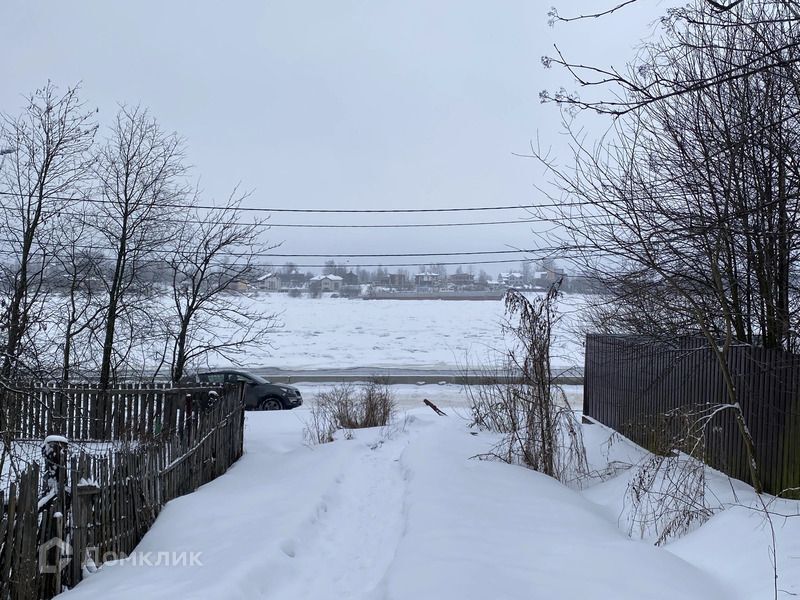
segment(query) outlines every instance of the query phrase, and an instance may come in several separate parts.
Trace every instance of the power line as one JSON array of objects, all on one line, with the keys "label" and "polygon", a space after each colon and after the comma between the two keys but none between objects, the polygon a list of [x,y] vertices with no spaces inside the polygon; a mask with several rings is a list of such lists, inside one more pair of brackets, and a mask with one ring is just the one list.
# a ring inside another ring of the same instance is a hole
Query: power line
[{"label": "power line", "polygon": [[[328,214],[381,214],[404,213],[438,213],[492,211],[527,210],[541,208],[561,207],[561,203],[519,205],[480,206],[474,207],[404,208],[374,209],[324,209],[302,208],[268,207],[254,207],[242,206],[238,207],[181,203],[170,203],[162,208],[173,208],[268,213],[305,213]],[[79,201],[98,204],[119,204],[116,200],[98,198],[46,195],[47,200],[61,200],[75,202]],[[0,191],[0,195],[19,197],[26,195],[13,192]]]},{"label": "power line", "polygon": [[[287,213],[343,214],[375,214],[398,213],[438,213],[461,212],[491,211],[526,210],[537,207],[532,205],[500,206],[462,207],[416,209],[300,209],[265,207],[241,207],[237,209],[248,212]],[[222,208],[212,205],[200,205],[195,208],[210,210],[217,210]]]},{"label": "power line", "polygon": [[318,228],[341,229],[366,229],[389,228],[429,228],[452,227],[485,226],[516,224],[522,224],[538,222],[538,220],[505,220],[501,221],[464,222],[458,223],[437,223],[433,224],[429,223],[403,224],[282,224],[270,223],[265,225],[271,228]]},{"label": "power line", "polygon": [[[342,268],[350,270],[354,269],[370,267],[380,267],[386,269],[405,267],[454,266],[463,266],[493,264],[505,264],[520,263],[520,259],[499,259],[501,260],[441,262],[439,261],[396,263],[369,263],[337,264],[336,267]],[[322,269],[331,266],[324,264],[300,264],[292,263],[292,267],[300,269]],[[147,259],[139,261],[138,265],[164,265],[164,261],[160,261],[155,259]],[[246,266],[255,268],[262,267],[274,268],[276,266],[270,263],[250,262]],[[219,267],[232,266],[241,267],[246,265],[241,263],[232,265],[227,265],[224,263],[212,264]],[[112,257],[94,257],[93,260],[102,261],[109,261],[115,259]],[[12,254],[12,252],[4,250],[0,250],[0,254]]]},{"label": "power line", "polygon": [[[502,264],[519,263],[520,259],[503,259],[499,260],[475,261],[444,262],[406,263],[395,263],[391,264],[377,263],[357,263],[344,265],[340,264],[335,266],[348,269],[368,267],[381,267],[385,269],[400,267],[409,267],[446,266],[461,266],[491,264]],[[325,268],[331,265],[307,264],[292,264],[297,268]],[[254,265],[257,266],[268,266],[266,265]]]},{"label": "power line", "polygon": [[[413,253],[280,253],[272,252],[270,248],[262,251],[223,251],[215,252],[214,256],[229,257],[290,258],[385,258],[463,256],[472,256],[514,254],[528,254],[540,252],[554,252],[560,250],[561,246],[522,249],[518,248],[511,248],[500,250],[472,251],[421,252]],[[83,250],[101,252],[117,252],[119,247],[99,244],[83,244],[67,241],[60,243],[56,241],[36,242],[37,249],[62,252],[71,250]],[[144,253],[166,255],[173,256],[181,252],[166,248],[149,248]],[[7,238],[0,238],[0,244],[18,244],[19,240]],[[19,252],[0,248],[0,252],[11,255],[15,255]]]},{"label": "power line", "polygon": [[451,252],[444,252],[438,253],[434,252],[418,253],[383,253],[373,254],[369,253],[343,254],[280,254],[272,253],[259,255],[264,257],[287,258],[370,258],[415,257],[456,256],[468,256],[529,253],[541,250],[539,249],[517,249],[515,250],[479,251]]},{"label": "power line", "polygon": [[[245,264],[254,267],[274,267],[273,263],[259,262],[250,259],[291,258],[346,258],[350,259],[367,258],[382,258],[425,257],[433,259],[438,257],[496,255],[501,254],[521,254],[543,256],[558,254],[564,255],[579,248],[566,248],[558,246],[529,249],[464,252],[421,253],[353,254],[279,254],[267,252],[220,252],[215,254],[215,258],[222,260],[229,258],[243,258],[248,259],[246,263],[237,263],[239,267]],[[365,267],[382,267],[386,268],[427,266],[432,265],[471,265],[520,263],[534,258],[517,257],[512,259],[473,260],[467,261],[448,261],[430,260],[425,262],[383,263],[362,263],[348,260],[346,265],[340,262],[335,266],[351,269]],[[145,258],[138,261],[139,265],[164,265],[165,260],[156,258],[158,256],[178,256],[175,252],[165,249],[152,249],[147,252],[153,258]],[[88,250],[100,252],[117,250],[108,246],[76,245],[69,248]],[[62,246],[40,244],[39,248],[53,254],[70,249]],[[114,256],[99,255],[86,258],[91,261],[106,262],[117,260]],[[298,268],[329,268],[329,264],[292,264]],[[0,248],[0,255],[17,256],[18,252]],[[225,266],[225,263],[216,263],[215,266]],[[1,239],[0,242],[10,242]]]},{"label": "power line", "polygon": [[[488,226],[552,222],[550,218],[529,217],[524,219],[468,222],[422,223],[402,223],[356,224],[352,223],[342,224],[302,223],[274,223],[270,222],[250,223],[235,221],[224,221],[211,223],[201,220],[189,218],[183,219],[179,218],[175,219],[165,218],[157,220],[162,223],[238,225],[263,227],[267,229],[276,228],[317,229],[393,229],[416,228],[438,228]],[[74,211],[57,211],[57,214],[90,218],[95,216]],[[179,205],[167,205],[160,208],[169,209],[188,207]],[[0,210],[13,211],[14,207],[0,206]],[[234,212],[241,209],[227,209]]]}]

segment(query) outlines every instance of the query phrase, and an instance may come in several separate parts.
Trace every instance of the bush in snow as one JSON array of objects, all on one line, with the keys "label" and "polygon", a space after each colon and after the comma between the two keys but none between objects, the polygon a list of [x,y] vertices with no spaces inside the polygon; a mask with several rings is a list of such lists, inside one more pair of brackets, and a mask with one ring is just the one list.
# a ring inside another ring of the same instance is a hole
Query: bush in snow
[{"label": "bush in snow", "polygon": [[519,317],[516,323],[508,322],[504,328],[512,341],[505,358],[502,376],[493,378],[493,382],[474,391],[468,388],[472,403],[472,425],[503,434],[501,441],[485,456],[523,465],[556,478],[565,483],[577,483],[589,472],[580,426],[562,390],[554,384],[550,364],[550,349],[553,327],[557,320],[555,308],[559,293],[556,283],[545,296],[531,300],[519,292],[510,289],[506,295],[506,310],[510,318]]},{"label": "bush in snow", "polygon": [[705,522],[714,512],[707,502],[705,461],[706,433],[715,416],[726,409],[726,405],[707,404],[680,408],[648,419],[650,442],[647,447],[654,453],[638,466],[628,485],[626,515],[630,535],[652,540],[658,545],[683,535]]},{"label": "bush in snow", "polygon": [[336,431],[386,426],[393,420],[396,410],[396,402],[388,385],[376,381],[357,387],[350,384],[335,385],[331,390],[318,393],[311,408],[311,415],[305,427],[305,436],[308,443],[317,444],[333,441]]}]

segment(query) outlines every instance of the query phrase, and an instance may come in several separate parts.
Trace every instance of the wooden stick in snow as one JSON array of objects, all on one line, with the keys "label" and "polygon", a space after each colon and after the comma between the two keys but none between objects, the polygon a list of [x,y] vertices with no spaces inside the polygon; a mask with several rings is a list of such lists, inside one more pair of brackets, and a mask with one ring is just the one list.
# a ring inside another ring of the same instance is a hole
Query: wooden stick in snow
[{"label": "wooden stick in snow", "polygon": [[424,399],[423,402],[433,410],[440,416],[447,416],[445,415],[447,414],[440,410],[437,406],[427,399]]}]

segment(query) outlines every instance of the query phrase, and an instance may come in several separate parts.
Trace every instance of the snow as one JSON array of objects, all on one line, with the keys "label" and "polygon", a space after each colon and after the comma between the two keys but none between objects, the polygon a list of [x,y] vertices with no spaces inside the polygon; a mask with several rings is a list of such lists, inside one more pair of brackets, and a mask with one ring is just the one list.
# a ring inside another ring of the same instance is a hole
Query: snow
[{"label": "snow", "polygon": [[51,501],[56,497],[58,491],[51,489],[45,496],[41,497],[38,501],[37,509],[40,511]]},{"label": "snow", "polygon": [[[727,583],[731,599],[752,600],[774,597],[774,573],[772,559],[774,551],[777,561],[779,598],[800,595],[800,502],[780,499],[765,495],[760,498],[749,485],[737,480],[733,480],[716,470],[706,467],[706,499],[715,513],[706,523],[684,536],[669,543],[666,547],[670,552],[699,567],[718,581]],[[619,466],[639,464],[647,455],[645,451],[602,425],[597,424],[582,428],[589,447],[595,448],[593,469],[612,463]],[[624,501],[625,491],[635,469],[621,469],[619,475],[584,491],[584,495],[603,509],[606,515],[624,529],[630,507]],[[774,549],[770,521],[775,530]],[[769,509],[770,518],[765,518],[764,507]]]},{"label": "snow", "polygon": [[[287,412],[247,413],[245,455],[228,473],[193,493],[170,502],[130,559],[108,564],[63,597],[67,600],[164,598],[221,599],[435,599],[439,600],[502,599],[699,599],[754,600],[772,597],[772,576],[769,564],[770,530],[761,512],[729,506],[690,534],[663,547],[628,538],[619,521],[624,513],[624,492],[634,464],[645,456],[644,451],[598,424],[583,426],[593,469],[615,475],[578,492],[542,475],[520,467],[471,459],[495,443],[494,435],[467,429],[465,402],[457,402],[446,386],[426,386],[424,397],[455,408],[439,418],[429,408],[412,408],[388,428],[355,431],[354,437],[315,447],[304,445],[302,433],[308,407]],[[800,594],[800,518],[775,520],[781,590]],[[756,498],[748,486],[710,473],[709,490],[721,504],[749,505]],[[200,564],[149,566],[140,556],[196,555]],[[798,514],[798,502],[775,501],[772,506],[787,514]]]},{"label": "snow", "polygon": [[43,441],[43,445],[47,445],[52,443],[56,443],[69,444],[69,440],[65,437],[60,435],[47,435]]},{"label": "snow", "polygon": [[[399,409],[404,411],[421,407],[426,398],[440,407],[458,409],[466,419],[469,414],[470,401],[465,387],[457,384],[439,383],[433,384],[420,383],[416,384],[394,384],[389,387]],[[306,403],[311,402],[318,393],[330,391],[334,387],[342,383],[317,383],[299,382],[291,384],[299,388]],[[583,404],[583,385],[562,385],[564,391],[571,408],[575,410],[582,410]],[[481,386],[471,386],[471,392],[477,395]],[[366,382],[356,382],[352,385],[359,385]]]},{"label": "snow", "polygon": [[[361,367],[460,369],[466,365],[477,366],[496,363],[498,349],[506,348],[501,330],[505,315],[503,301],[385,300],[368,301],[342,298],[291,298],[285,293],[253,295],[247,302],[263,311],[277,314],[283,326],[269,335],[265,343],[248,351],[242,366],[288,369],[319,369]],[[559,304],[563,317],[556,327],[553,360],[554,368],[583,366],[583,336],[576,330],[580,322],[578,313],[586,298],[580,295],[564,295]],[[221,359],[210,360],[212,366],[230,366]]]},{"label": "snow", "polygon": [[339,276],[331,274],[324,274],[326,275],[321,275],[313,277],[310,281],[316,281],[316,282],[325,280],[334,281],[343,281],[343,278]]}]

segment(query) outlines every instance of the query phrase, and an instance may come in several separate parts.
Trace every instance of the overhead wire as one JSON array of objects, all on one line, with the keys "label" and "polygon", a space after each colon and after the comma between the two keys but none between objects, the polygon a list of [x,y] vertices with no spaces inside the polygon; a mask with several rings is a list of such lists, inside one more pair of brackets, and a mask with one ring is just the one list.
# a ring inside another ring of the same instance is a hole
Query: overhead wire
[{"label": "overhead wire", "polygon": [[[514,206],[510,205],[494,206],[413,209],[302,209],[246,207],[170,203],[159,208],[211,210],[224,210],[234,212],[264,212],[342,214],[445,213],[449,212],[526,210],[565,207],[560,203]],[[483,256],[505,254],[521,254],[563,252],[563,248],[549,248],[479,251],[417,252],[389,253],[364,253],[344,254],[339,252],[311,254],[307,253],[252,253],[248,252],[234,253],[218,253],[219,257],[294,258],[424,258],[466,256]],[[360,229],[468,227],[521,224],[548,223],[556,225],[564,216],[531,217],[514,220],[432,223],[384,223],[370,224],[348,223],[344,224],[294,223],[271,223],[266,221],[253,224],[270,228],[301,228]],[[382,266],[389,267],[422,266],[434,263],[451,265],[494,264],[518,262],[513,260],[494,260],[451,262],[429,261],[425,263],[367,264],[358,266]],[[61,200],[78,203],[83,202],[91,204],[115,204],[114,200],[65,196],[49,196],[49,200]],[[205,224],[209,222],[191,218],[159,219],[159,223],[191,223]],[[97,245],[74,246],[93,251],[113,251],[114,247],[105,247]],[[90,217],[90,214],[62,209],[56,214]],[[240,221],[212,221],[214,225],[251,225]],[[306,268],[321,268],[328,265],[306,264],[296,266]],[[566,206],[589,205],[593,202],[570,202]],[[0,191],[0,196],[19,196],[12,192]],[[169,254],[169,250],[154,250],[151,254]],[[577,219],[591,219],[594,215],[576,215]],[[13,211],[14,207],[0,205],[0,210]],[[0,240],[10,243],[18,243],[11,240]]]},{"label": "overhead wire", "polygon": [[[410,208],[366,209],[326,209],[304,208],[268,207],[236,206],[207,204],[181,203],[169,203],[162,206],[167,208],[234,211],[241,212],[280,213],[352,214],[432,213],[524,210],[561,207],[563,203],[547,203],[543,204],[460,207]],[[81,197],[54,195],[48,195],[47,200],[60,200],[74,202],[80,201],[97,204],[117,204],[117,200],[89,197]],[[0,195],[18,197],[22,194],[14,192],[0,191]],[[592,204],[592,202],[579,202],[574,204]]]}]

